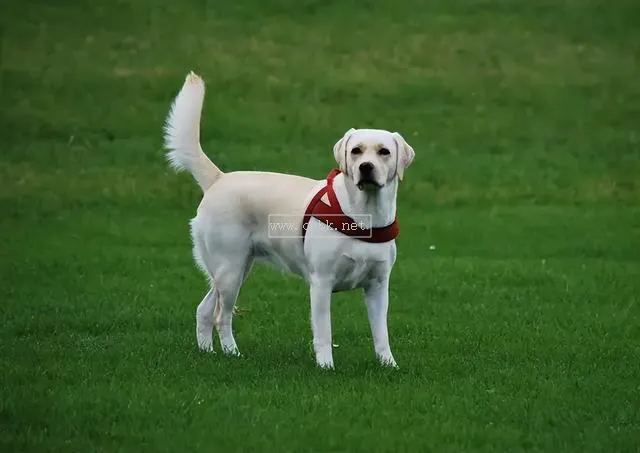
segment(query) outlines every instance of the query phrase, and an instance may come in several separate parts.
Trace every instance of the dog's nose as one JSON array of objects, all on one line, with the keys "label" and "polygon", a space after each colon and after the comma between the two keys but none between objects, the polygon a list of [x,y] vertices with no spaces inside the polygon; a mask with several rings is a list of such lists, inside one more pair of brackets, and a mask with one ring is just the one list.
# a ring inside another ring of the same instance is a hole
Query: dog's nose
[{"label": "dog's nose", "polygon": [[360,163],[359,168],[361,174],[366,175],[371,174],[374,168],[374,165],[370,162],[365,162],[361,164]]}]

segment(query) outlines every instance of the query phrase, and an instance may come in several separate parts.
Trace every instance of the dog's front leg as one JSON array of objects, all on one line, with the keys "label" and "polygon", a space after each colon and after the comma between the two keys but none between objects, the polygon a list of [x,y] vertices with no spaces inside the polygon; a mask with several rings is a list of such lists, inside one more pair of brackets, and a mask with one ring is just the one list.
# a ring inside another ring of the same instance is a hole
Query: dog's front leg
[{"label": "dog's front leg", "polygon": [[387,275],[384,279],[371,281],[365,288],[365,299],[373,340],[375,352],[381,364],[388,366],[398,367],[391,352],[388,335],[387,319],[388,305],[389,299],[388,295],[389,287],[389,276]]},{"label": "dog's front leg", "polygon": [[325,279],[312,278],[310,288],[311,310],[311,316],[313,335],[313,342],[317,365],[322,368],[333,369],[334,367],[332,352],[332,343],[331,322],[330,309],[332,289],[331,283]]}]

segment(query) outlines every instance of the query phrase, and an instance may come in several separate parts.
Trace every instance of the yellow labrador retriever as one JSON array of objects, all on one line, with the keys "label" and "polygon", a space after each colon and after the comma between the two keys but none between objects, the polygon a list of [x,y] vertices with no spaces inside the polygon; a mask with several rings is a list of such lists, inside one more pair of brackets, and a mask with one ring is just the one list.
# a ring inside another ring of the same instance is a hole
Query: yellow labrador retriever
[{"label": "yellow labrador retriever", "polygon": [[311,315],[316,363],[323,368],[333,368],[330,304],[332,292],[363,288],[375,351],[381,364],[397,367],[388,340],[387,317],[390,273],[396,258],[396,198],[398,183],[414,158],[414,151],[398,133],[371,129],[350,129],[334,146],[334,155],[339,167],[325,180],[315,180],[299,176],[267,172],[242,171],[223,173],[202,151],[199,140],[199,126],[205,91],[204,81],[191,71],[174,101],[165,126],[165,140],[169,161],[175,169],[187,169],[205,192],[191,226],[194,259],[210,280],[210,289],[196,310],[196,333],[198,346],[204,351],[213,351],[212,329],[217,328],[222,350],[228,354],[240,354],[231,329],[233,309],[241,286],[255,261],[268,262],[303,277],[310,286]]}]

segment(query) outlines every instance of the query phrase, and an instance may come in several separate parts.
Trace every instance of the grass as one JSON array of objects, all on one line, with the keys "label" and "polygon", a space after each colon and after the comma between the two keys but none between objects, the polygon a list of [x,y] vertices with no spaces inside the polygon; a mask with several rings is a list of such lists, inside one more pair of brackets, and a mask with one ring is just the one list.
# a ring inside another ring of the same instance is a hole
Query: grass
[{"label": "grass", "polygon": [[[0,139],[0,318],[0,451],[49,451],[364,451],[638,451],[640,444],[640,176],[640,7],[630,0],[531,1],[491,0],[365,2],[215,2],[123,1],[100,4],[69,0],[52,3],[26,2],[1,6]],[[241,360],[196,351],[193,314],[207,287],[191,259],[188,228],[201,194],[193,181],[168,171],[161,147],[161,126],[171,101],[191,68],[204,76],[208,88],[202,129],[204,150],[225,170],[266,169],[322,178],[333,165],[331,146],[349,127],[377,127],[400,131],[417,152],[400,190],[399,254],[392,280],[389,328],[399,371],[383,370],[376,364],[360,293],[336,294],[332,308],[336,369],[332,374],[314,368],[306,288],[302,281],[266,268],[256,268],[238,298],[244,312],[234,322]]]}]

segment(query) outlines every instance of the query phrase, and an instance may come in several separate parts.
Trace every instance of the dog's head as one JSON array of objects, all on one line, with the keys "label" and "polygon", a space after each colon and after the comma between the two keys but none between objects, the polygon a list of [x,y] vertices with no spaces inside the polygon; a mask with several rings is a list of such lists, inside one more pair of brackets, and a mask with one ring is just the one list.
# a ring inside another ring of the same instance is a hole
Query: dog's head
[{"label": "dog's head", "polygon": [[375,129],[351,129],[334,145],[334,155],[341,171],[361,190],[378,190],[398,178],[401,182],[405,170],[412,163],[415,154],[413,149],[399,133]]}]

